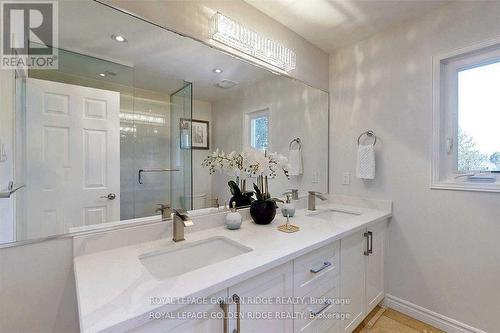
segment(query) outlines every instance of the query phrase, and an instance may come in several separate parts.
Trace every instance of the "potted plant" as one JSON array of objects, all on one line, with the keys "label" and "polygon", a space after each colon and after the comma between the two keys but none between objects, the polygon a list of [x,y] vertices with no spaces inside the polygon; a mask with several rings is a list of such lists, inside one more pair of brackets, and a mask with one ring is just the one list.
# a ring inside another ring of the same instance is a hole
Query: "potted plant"
[{"label": "potted plant", "polygon": [[242,184],[245,184],[245,178],[256,178],[257,182],[254,185],[255,193],[257,200],[253,200],[251,197],[252,192],[241,190],[237,183],[233,181],[228,183],[233,197],[231,200],[238,202],[248,202],[244,197],[250,198],[250,213],[255,223],[260,224],[270,224],[276,215],[276,201],[282,200],[272,198],[269,192],[268,179],[277,177],[277,172],[281,170],[288,178],[288,166],[286,157],[276,153],[267,154],[269,153],[251,149],[247,149],[240,153],[232,152],[228,155],[218,149],[203,161],[202,166],[208,167],[211,175],[217,171],[238,177],[237,179],[243,178]]}]

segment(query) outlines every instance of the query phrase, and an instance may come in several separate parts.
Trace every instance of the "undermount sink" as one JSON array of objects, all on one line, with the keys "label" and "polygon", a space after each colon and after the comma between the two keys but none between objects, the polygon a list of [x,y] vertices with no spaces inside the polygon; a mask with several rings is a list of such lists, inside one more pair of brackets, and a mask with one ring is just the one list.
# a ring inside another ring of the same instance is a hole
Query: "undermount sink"
[{"label": "undermount sink", "polygon": [[183,274],[237,256],[250,252],[252,249],[232,240],[221,236],[184,244],[174,244],[166,248],[141,255],[139,259],[149,272],[155,277],[159,279],[163,279]]},{"label": "undermount sink", "polygon": [[337,209],[323,209],[318,211],[310,212],[308,215],[312,217],[317,218],[328,221],[333,221],[340,217],[344,218],[349,217],[353,217],[361,215],[361,213],[352,211]]}]

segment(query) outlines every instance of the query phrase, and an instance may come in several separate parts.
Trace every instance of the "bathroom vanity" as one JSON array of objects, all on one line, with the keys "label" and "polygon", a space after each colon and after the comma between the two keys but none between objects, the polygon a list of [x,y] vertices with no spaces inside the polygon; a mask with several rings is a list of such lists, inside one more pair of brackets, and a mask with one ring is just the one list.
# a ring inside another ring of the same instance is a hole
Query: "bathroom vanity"
[{"label": "bathroom vanity", "polygon": [[[75,238],[74,262],[81,332],[348,332],[352,331],[384,297],[384,252],[386,227],[391,214],[391,202],[357,201],[337,200],[319,206],[315,213],[300,208],[292,221],[301,228],[299,232],[289,234],[278,231],[277,226],[285,221],[280,217],[268,226],[257,225],[245,218],[241,230],[231,231],[223,227],[223,214],[193,218],[194,226],[183,242],[173,243],[167,222],[99,235],[94,234]],[[162,239],[144,241],[156,228],[162,231]]]}]

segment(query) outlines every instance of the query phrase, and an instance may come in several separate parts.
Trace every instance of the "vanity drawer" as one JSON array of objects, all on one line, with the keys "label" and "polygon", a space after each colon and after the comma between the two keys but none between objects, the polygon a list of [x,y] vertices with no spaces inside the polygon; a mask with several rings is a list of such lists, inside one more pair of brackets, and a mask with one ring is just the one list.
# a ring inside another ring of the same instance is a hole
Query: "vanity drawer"
[{"label": "vanity drawer", "polygon": [[320,284],[325,280],[333,281],[331,279],[339,274],[339,243],[337,240],[334,244],[330,244],[294,260],[294,295],[300,297],[311,293]]},{"label": "vanity drawer", "polygon": [[[295,330],[294,328],[295,333],[317,333],[336,332],[341,319],[335,318],[339,311],[338,299],[340,295],[340,280],[338,276],[329,281],[323,281],[318,287],[318,288],[304,298],[304,303],[296,305],[295,312],[300,313],[294,324]],[[317,316],[313,314],[317,312]]]}]

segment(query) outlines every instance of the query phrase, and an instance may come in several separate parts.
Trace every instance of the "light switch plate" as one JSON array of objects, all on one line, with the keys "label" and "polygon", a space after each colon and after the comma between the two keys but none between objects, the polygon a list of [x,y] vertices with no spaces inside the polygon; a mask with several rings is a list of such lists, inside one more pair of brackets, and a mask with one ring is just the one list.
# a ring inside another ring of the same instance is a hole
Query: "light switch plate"
[{"label": "light switch plate", "polygon": [[0,163],[2,162],[6,162],[7,160],[7,154],[6,149],[4,144],[0,141]]},{"label": "light switch plate", "polygon": [[314,173],[313,171],[312,178],[312,183],[314,184],[318,184],[320,183],[320,179],[319,172],[315,171]]},{"label": "light switch plate", "polygon": [[348,172],[346,172],[342,174],[342,184],[345,185],[349,185],[350,183],[350,173]]}]

